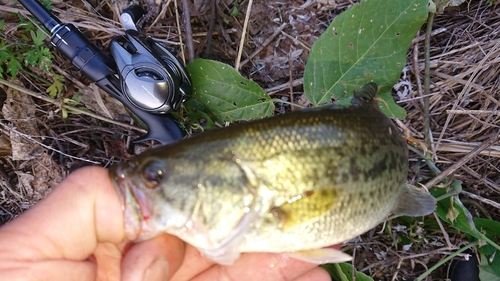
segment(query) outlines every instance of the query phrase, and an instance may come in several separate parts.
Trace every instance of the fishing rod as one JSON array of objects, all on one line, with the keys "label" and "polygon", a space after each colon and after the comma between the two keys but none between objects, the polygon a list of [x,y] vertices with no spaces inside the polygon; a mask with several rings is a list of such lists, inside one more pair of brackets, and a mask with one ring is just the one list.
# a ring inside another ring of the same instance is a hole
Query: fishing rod
[{"label": "fishing rod", "polygon": [[192,85],[185,69],[179,60],[161,44],[153,39],[138,32],[135,23],[146,13],[138,6],[127,8],[121,16],[122,23],[126,29],[124,36],[118,36],[113,39],[110,45],[111,56],[89,41],[73,24],[64,24],[36,0],[18,0],[22,5],[50,31],[51,37],[51,42],[56,49],[67,58],[88,78],[100,88],[118,100],[147,125],[148,132],[133,142],[155,140],[163,144],[170,143],[185,137],[186,133],[181,124],[170,114],[171,110],[176,110],[184,100],[192,91]]}]

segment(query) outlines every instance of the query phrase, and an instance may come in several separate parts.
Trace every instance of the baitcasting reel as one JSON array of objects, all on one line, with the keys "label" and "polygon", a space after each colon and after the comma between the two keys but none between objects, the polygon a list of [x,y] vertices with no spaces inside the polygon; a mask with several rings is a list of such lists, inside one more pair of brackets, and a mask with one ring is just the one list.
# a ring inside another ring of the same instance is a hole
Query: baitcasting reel
[{"label": "baitcasting reel", "polygon": [[148,133],[134,141],[155,140],[163,144],[176,141],[183,138],[186,134],[185,130],[169,112],[178,108],[184,100],[186,95],[190,95],[192,90],[191,82],[182,64],[162,45],[151,38],[139,33],[135,25],[145,13],[140,7],[134,6],[125,10],[121,17],[122,22],[126,30],[125,36],[115,37],[110,46],[112,56],[105,53],[92,43],[72,24],[62,24],[60,20],[54,16],[37,0],[19,0],[20,3],[50,31],[52,44],[64,55],[86,76],[107,93],[120,101],[148,126]]}]

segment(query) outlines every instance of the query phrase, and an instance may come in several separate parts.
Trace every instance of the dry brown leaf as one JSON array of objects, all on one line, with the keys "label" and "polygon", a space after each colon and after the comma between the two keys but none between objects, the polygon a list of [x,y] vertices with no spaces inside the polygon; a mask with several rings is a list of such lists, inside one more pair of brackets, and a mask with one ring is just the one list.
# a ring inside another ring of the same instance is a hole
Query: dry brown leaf
[{"label": "dry brown leaf", "polygon": [[97,113],[103,116],[109,117],[116,120],[128,120],[130,119],[129,115],[121,103],[117,100],[113,98],[99,89],[95,84],[91,84],[91,85],[83,89],[81,93],[82,98],[82,102],[86,108],[93,112]]},{"label": "dry brown leaf", "polygon": [[[28,160],[37,157],[41,151],[41,146],[35,142],[24,137],[23,134],[35,138],[40,136],[35,115],[36,109],[35,103],[31,97],[18,91],[9,88],[6,90],[7,98],[3,107],[2,112],[5,119],[13,125],[12,129],[10,131],[10,138],[12,150],[12,160]],[[11,81],[17,84],[21,83],[18,81]]]}]

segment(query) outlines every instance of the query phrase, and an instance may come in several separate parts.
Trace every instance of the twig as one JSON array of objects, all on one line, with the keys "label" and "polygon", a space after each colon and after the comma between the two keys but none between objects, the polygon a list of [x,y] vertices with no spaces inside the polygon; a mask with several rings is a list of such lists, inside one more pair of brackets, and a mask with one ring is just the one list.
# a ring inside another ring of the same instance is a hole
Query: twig
[{"label": "twig", "polygon": [[[459,95],[456,99],[452,107],[452,110],[456,110],[460,101],[462,101],[464,97],[471,87],[472,81],[476,78],[476,74],[483,69],[484,64],[489,60],[489,57],[493,55],[500,46],[500,40],[497,40],[495,44],[479,63],[472,73],[471,73],[466,85],[463,88]],[[441,142],[445,132],[447,130],[448,126],[451,121],[453,115],[448,115],[437,142],[436,147],[438,147]]]},{"label": "twig", "polygon": [[298,86],[303,84],[303,78],[300,78],[296,79],[291,82],[290,81],[283,84],[279,85],[266,89],[265,90],[266,93],[270,95],[274,94],[285,89],[289,88],[290,86],[293,87]]},{"label": "twig", "polygon": [[19,135],[24,138],[37,144],[45,148],[73,159],[91,163],[94,164],[100,164],[100,162],[93,161],[88,159],[82,158],[67,154],[42,143],[36,140],[30,136],[19,131],[15,130],[7,125],[0,122],[0,125],[5,129],[0,129],[4,134],[9,135],[11,135],[7,133],[14,130],[14,133]]},{"label": "twig", "polygon": [[427,26],[425,37],[425,54],[424,89],[426,97],[424,97],[424,141],[427,147],[431,147],[430,138],[430,97],[428,96],[430,93],[430,40],[435,13],[430,12],[428,17]]},{"label": "twig", "polygon": [[467,166],[465,165],[464,164],[461,168],[487,186],[495,191],[500,193],[500,187],[494,182],[490,179],[486,177],[481,175]]},{"label": "twig", "polygon": [[241,37],[239,46],[238,53],[235,64],[235,69],[239,71],[240,65],[240,63],[245,41],[246,33],[251,12],[253,3],[253,0],[249,0],[249,1],[246,13]]},{"label": "twig", "polygon": [[205,58],[209,58],[211,56],[212,50],[212,44],[214,31],[215,25],[215,20],[217,16],[217,0],[209,0],[211,1],[210,10],[210,19],[209,28],[207,34],[206,44],[205,51]]},{"label": "twig", "polygon": [[439,217],[436,212],[433,212],[434,217],[440,228],[442,234],[449,248],[453,247],[453,246],[450,240],[449,236],[442,223],[440,218]]},{"label": "twig", "polygon": [[489,140],[484,142],[480,145],[471,151],[461,159],[453,164],[440,174],[428,182],[425,186],[428,189],[432,187],[438,183],[438,182],[447,177],[461,167],[470,160],[479,154],[483,150],[494,144],[498,139],[499,135],[496,132]]},{"label": "twig", "polygon": [[241,61],[240,67],[244,66],[246,64],[254,57],[259,53],[272,42],[275,38],[288,24],[289,23],[283,23],[281,26],[276,29],[275,30],[273,34],[261,44],[261,46],[249,56],[242,62]]},{"label": "twig", "polygon": [[461,193],[469,197],[477,200],[482,202],[483,203],[490,205],[498,209],[500,209],[500,204],[492,200],[485,198],[482,197],[466,191],[462,190]]},{"label": "twig", "polygon": [[296,43],[300,45],[306,49],[308,51],[312,50],[311,49],[311,47],[307,45],[298,39],[293,37],[285,32],[282,31],[281,34],[282,34],[290,39]]},{"label": "twig", "polygon": [[187,63],[191,62],[194,58],[194,49],[193,44],[192,29],[190,20],[191,18],[190,13],[189,4],[187,0],[181,0],[182,4],[182,8],[184,27],[186,43],[186,45],[188,56]]},{"label": "twig", "polygon": [[165,14],[167,9],[170,4],[172,0],[168,0],[166,4],[164,5],[162,9],[153,22],[146,30],[145,33],[148,33],[153,26],[156,25],[159,20],[164,17]]},{"label": "twig", "polygon": [[[180,26],[179,15],[177,3],[177,0],[174,0],[175,13],[176,17],[176,23],[179,36],[179,41],[182,47],[182,44],[183,46],[182,34]],[[186,64],[186,60],[184,52],[184,48],[181,48],[181,57],[184,64]]]},{"label": "twig", "polygon": [[449,114],[471,114],[475,115],[480,114],[497,115],[500,115],[500,110],[447,110],[446,112]]},{"label": "twig", "polygon": [[[431,36],[434,36],[446,31],[447,31],[448,28],[444,27],[442,27],[431,31]],[[412,44],[415,44],[425,40],[426,34],[424,35],[415,37],[412,41]]]},{"label": "twig", "polygon": [[45,101],[62,107],[71,111],[75,113],[88,115],[88,116],[113,124],[117,125],[143,133],[146,133],[147,131],[141,128],[124,123],[116,121],[112,119],[93,113],[92,112],[68,105],[54,99],[43,94],[33,92],[21,86],[16,84],[0,78],[0,83],[23,93],[27,94],[31,96]]}]

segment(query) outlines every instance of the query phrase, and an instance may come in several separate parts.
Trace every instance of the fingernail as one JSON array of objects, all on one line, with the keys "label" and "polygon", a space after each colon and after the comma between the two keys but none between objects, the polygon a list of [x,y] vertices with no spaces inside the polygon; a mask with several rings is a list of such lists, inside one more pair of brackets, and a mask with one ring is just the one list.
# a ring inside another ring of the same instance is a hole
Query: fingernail
[{"label": "fingernail", "polygon": [[163,281],[167,280],[168,274],[168,262],[163,258],[158,258],[158,259],[151,263],[151,265],[145,270],[143,281]]}]

